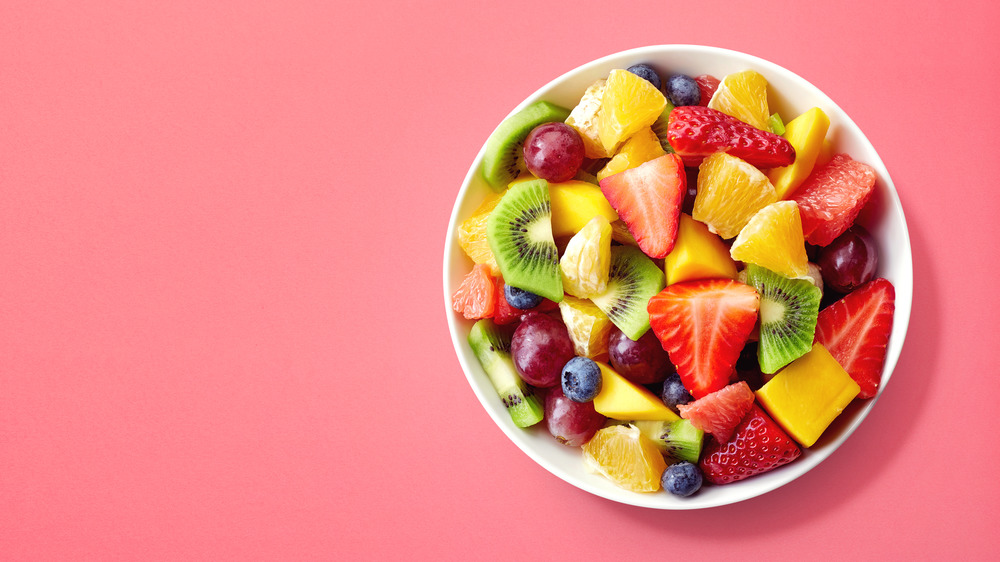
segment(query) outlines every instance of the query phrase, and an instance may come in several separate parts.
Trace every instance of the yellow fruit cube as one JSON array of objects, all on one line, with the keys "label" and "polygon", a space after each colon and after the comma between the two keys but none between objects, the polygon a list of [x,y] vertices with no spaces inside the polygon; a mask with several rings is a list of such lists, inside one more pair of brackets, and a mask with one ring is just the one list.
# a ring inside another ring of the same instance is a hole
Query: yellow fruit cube
[{"label": "yellow fruit cube", "polygon": [[767,206],[757,212],[740,232],[729,251],[732,259],[755,264],[789,277],[805,276],[809,271],[800,213],[796,201],[778,201]]},{"label": "yellow fruit cube", "polygon": [[637,132],[652,125],[662,113],[667,103],[665,96],[648,81],[626,70],[616,69],[609,74],[602,98],[602,107],[598,117],[598,129],[602,146],[608,154],[614,154],[621,143]]},{"label": "yellow fruit cube", "polygon": [[597,173],[597,179],[601,180],[607,177],[638,166],[643,163],[652,160],[665,154],[659,139],[651,128],[647,127],[631,136],[622,146],[612,159]]},{"label": "yellow fruit cube", "polygon": [[810,174],[816,162],[816,158],[823,144],[830,122],[828,117],[819,107],[814,107],[797,117],[787,124],[784,136],[795,149],[795,162],[789,166],[772,169],[767,174],[780,199],[784,199],[791,195],[795,190]]},{"label": "yellow fruit cube", "polygon": [[815,169],[825,165],[831,161],[834,155],[833,145],[829,139],[824,139],[818,152],[813,168]]},{"label": "yellow fruit cube", "polygon": [[768,382],[756,392],[757,398],[772,417],[794,439],[806,448],[815,443],[830,424],[860,392],[860,387],[821,344],[816,343],[810,351],[781,370]]},{"label": "yellow fruit cube", "polygon": [[602,106],[602,101],[606,83],[606,79],[600,79],[589,86],[584,93],[579,103],[574,107],[565,123],[576,130],[580,135],[584,144],[586,158],[595,159],[610,157],[610,153],[605,150],[601,142],[598,126],[598,119]]},{"label": "yellow fruit cube", "polygon": [[594,216],[602,216],[610,222],[618,220],[618,215],[604,196],[599,187],[590,183],[573,180],[565,182],[549,184],[549,192],[551,204],[551,220],[553,236],[558,237],[572,235],[580,231]]},{"label": "yellow fruit cube", "polygon": [[609,339],[613,325],[608,316],[589,300],[566,295],[558,305],[562,319],[568,330],[576,354],[593,359],[606,360],[608,355]]},{"label": "yellow fruit cube", "polygon": [[719,236],[710,232],[707,226],[682,213],[680,219],[676,241],[673,250],[665,257],[664,266],[667,285],[689,280],[719,278],[736,279],[737,269],[727,247]]},{"label": "yellow fruit cube", "polygon": [[610,418],[621,420],[639,420],[672,421],[680,418],[664,404],[662,400],[644,387],[635,384],[629,381],[615,371],[607,364],[598,362],[602,375],[602,389],[593,402],[596,411]]}]

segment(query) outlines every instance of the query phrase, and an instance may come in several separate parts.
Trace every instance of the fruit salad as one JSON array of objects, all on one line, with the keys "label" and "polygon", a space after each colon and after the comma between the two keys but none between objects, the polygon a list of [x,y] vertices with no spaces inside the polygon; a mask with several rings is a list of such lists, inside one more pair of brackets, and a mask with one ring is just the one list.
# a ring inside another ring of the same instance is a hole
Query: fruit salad
[{"label": "fruit salad", "polygon": [[782,467],[816,444],[849,403],[874,397],[878,391],[894,314],[894,287],[878,275],[878,249],[871,235],[855,220],[873,192],[877,177],[873,168],[831,148],[828,117],[818,106],[796,116],[770,112],[768,78],[752,69],[723,76],[690,76],[640,64],[611,72],[582,91],[574,108],[539,100],[506,119],[487,140],[481,174],[494,192],[458,227],[457,240],[470,261],[468,272],[452,298],[453,311],[471,322],[467,341],[516,426],[550,433],[560,444],[579,449],[581,463],[628,491],[689,497],[705,486],[722,486]]}]

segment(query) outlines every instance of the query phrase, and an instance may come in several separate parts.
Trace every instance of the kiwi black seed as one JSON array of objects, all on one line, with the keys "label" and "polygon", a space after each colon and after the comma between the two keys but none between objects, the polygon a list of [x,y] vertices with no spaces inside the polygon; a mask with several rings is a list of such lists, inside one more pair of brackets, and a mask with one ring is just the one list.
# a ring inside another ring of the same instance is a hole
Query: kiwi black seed
[{"label": "kiwi black seed", "polygon": [[693,463],[697,463],[701,452],[704,435],[703,431],[694,427],[686,418],[672,421],[639,421],[633,422],[643,434],[651,439],[667,458],[668,462],[687,461]]},{"label": "kiwi black seed", "polygon": [[498,326],[489,319],[481,319],[473,326],[468,337],[469,344],[498,394],[516,426],[527,427],[541,421],[544,416],[544,408],[529,386],[522,380],[516,371],[510,352],[510,345],[514,326]]},{"label": "kiwi black seed", "polygon": [[649,314],[647,309],[648,301],[665,287],[664,271],[639,249],[632,246],[612,246],[611,251],[609,281],[605,292],[591,299],[625,335],[634,341],[638,340],[650,327]]},{"label": "kiwi black seed", "polygon": [[558,252],[553,237],[551,226],[551,201],[549,195],[548,183],[544,180],[518,182],[506,192],[487,220],[487,238],[505,283],[559,303],[563,297],[563,291]]},{"label": "kiwi black seed", "polygon": [[523,144],[530,131],[540,124],[551,122],[563,122],[569,115],[569,110],[546,101],[540,101],[531,104],[504,120],[488,138],[483,158],[483,177],[495,191],[501,192],[526,169],[523,165]]},{"label": "kiwi black seed", "polygon": [[747,282],[757,290],[760,296],[760,338],[758,350],[758,359],[762,373],[771,374],[808,352],[812,347],[822,291],[807,279],[793,279],[754,264],[749,264],[747,268]]}]

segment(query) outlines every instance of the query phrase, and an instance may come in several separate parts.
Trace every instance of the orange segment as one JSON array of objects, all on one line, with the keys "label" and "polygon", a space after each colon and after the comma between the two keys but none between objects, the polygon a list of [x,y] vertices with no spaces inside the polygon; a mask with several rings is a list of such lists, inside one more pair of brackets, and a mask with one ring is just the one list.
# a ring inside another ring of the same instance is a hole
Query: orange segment
[{"label": "orange segment", "polygon": [[705,158],[699,168],[697,193],[692,213],[693,218],[706,224],[710,231],[726,239],[734,238],[757,211],[778,200],[776,192],[766,176],[757,168],[743,160],[725,153],[719,152]]},{"label": "orange segment", "polygon": [[602,106],[602,101],[606,83],[606,79],[600,79],[588,87],[577,106],[573,108],[565,123],[576,130],[580,134],[584,144],[586,157],[592,159],[605,158],[610,156],[601,143],[598,121]]},{"label": "orange segment", "polygon": [[607,177],[638,166],[665,154],[659,139],[651,128],[647,127],[631,136],[605,166],[597,174],[597,179],[601,180]]},{"label": "orange segment", "polygon": [[609,338],[613,324],[607,316],[595,305],[591,301],[566,295],[563,300],[558,304],[562,319],[568,330],[576,354],[593,359],[606,360],[609,346]]},{"label": "orange segment", "polygon": [[660,479],[667,466],[663,457],[656,445],[633,425],[613,425],[600,430],[582,447],[585,464],[598,473],[603,475],[620,487],[633,492],[655,492],[661,489]]},{"label": "orange segment", "polygon": [[502,194],[490,194],[475,212],[458,227],[458,239],[461,249],[477,264],[484,264],[489,267],[491,274],[498,275],[500,272],[486,236],[486,224],[489,215],[499,202]]},{"label": "orange segment", "polygon": [[759,129],[770,131],[768,121],[770,116],[767,97],[767,80],[758,72],[751,70],[730,74],[724,77],[708,104],[709,108],[715,109],[741,120]]},{"label": "orange segment", "polygon": [[756,213],[738,235],[729,252],[733,259],[758,265],[789,277],[797,277],[807,275],[809,270],[801,219],[797,203],[793,201],[780,201],[767,206]]},{"label": "orange segment", "polygon": [[602,106],[598,119],[599,136],[603,147],[608,154],[614,154],[621,144],[635,133],[653,124],[666,107],[667,101],[663,94],[649,82],[626,70],[615,69],[611,71],[606,83],[602,99]]},{"label": "orange segment", "polygon": [[560,262],[560,267],[564,290],[567,294],[581,298],[588,298],[604,293],[607,289],[610,267],[610,257],[612,237],[612,227],[605,217],[599,215],[594,217],[576,234],[568,242]]}]

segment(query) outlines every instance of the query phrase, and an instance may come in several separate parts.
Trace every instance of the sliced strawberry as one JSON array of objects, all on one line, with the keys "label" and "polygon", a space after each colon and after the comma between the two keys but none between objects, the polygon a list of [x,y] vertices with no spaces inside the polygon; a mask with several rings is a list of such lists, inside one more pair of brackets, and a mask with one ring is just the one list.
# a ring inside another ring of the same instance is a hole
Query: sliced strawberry
[{"label": "sliced strawberry", "polygon": [[635,167],[607,177],[600,181],[601,191],[626,225],[642,251],[652,258],[663,258],[672,250],[676,239],[680,210],[686,190],[686,176],[682,161],[674,154],[666,154]]},{"label": "sliced strawberry", "polygon": [[687,404],[679,404],[677,407],[681,417],[689,420],[694,427],[714,436],[717,441],[724,443],[730,439],[734,430],[753,405],[755,397],[747,382],[739,381]]},{"label": "sliced strawberry", "polygon": [[823,345],[844,369],[861,388],[858,398],[871,398],[877,393],[894,315],[894,287],[887,279],[877,278],[851,292],[840,300],[819,312],[814,341]]},{"label": "sliced strawberry", "polygon": [[770,132],[758,129],[724,113],[707,107],[695,106],[675,107],[670,114],[668,128],[668,141],[687,166],[698,166],[706,156],[722,151],[742,159],[759,168],[767,168],[787,166],[793,163],[796,155],[794,147],[785,139]]},{"label": "sliced strawberry", "polygon": [[700,99],[699,106],[707,106],[711,98],[714,94],[720,84],[720,80],[708,74],[704,74],[694,78],[699,87],[700,93]]},{"label": "sliced strawberry", "polygon": [[872,194],[877,175],[872,167],[864,163],[853,160],[847,154],[836,154],[827,164],[814,170],[801,186],[797,188],[790,198],[798,204],[805,237],[810,244],[825,246],[829,244],[852,225],[857,216]]},{"label": "sliced strawberry", "polygon": [[755,403],[736,428],[733,437],[727,442],[710,441],[706,446],[699,464],[706,480],[715,484],[726,484],[769,471],[795,460],[801,453],[799,446],[762,410]]},{"label": "sliced strawberry", "polygon": [[476,264],[463,280],[460,286],[452,296],[452,309],[460,313],[467,319],[491,318],[494,314],[496,305],[496,283],[490,272],[489,266],[485,264]]},{"label": "sliced strawberry", "polygon": [[729,279],[710,279],[677,283],[668,287],[649,300],[647,308],[650,315],[650,325],[675,366],[685,388],[697,399],[723,388],[729,383],[737,360],[756,322],[760,296],[751,286]]}]

